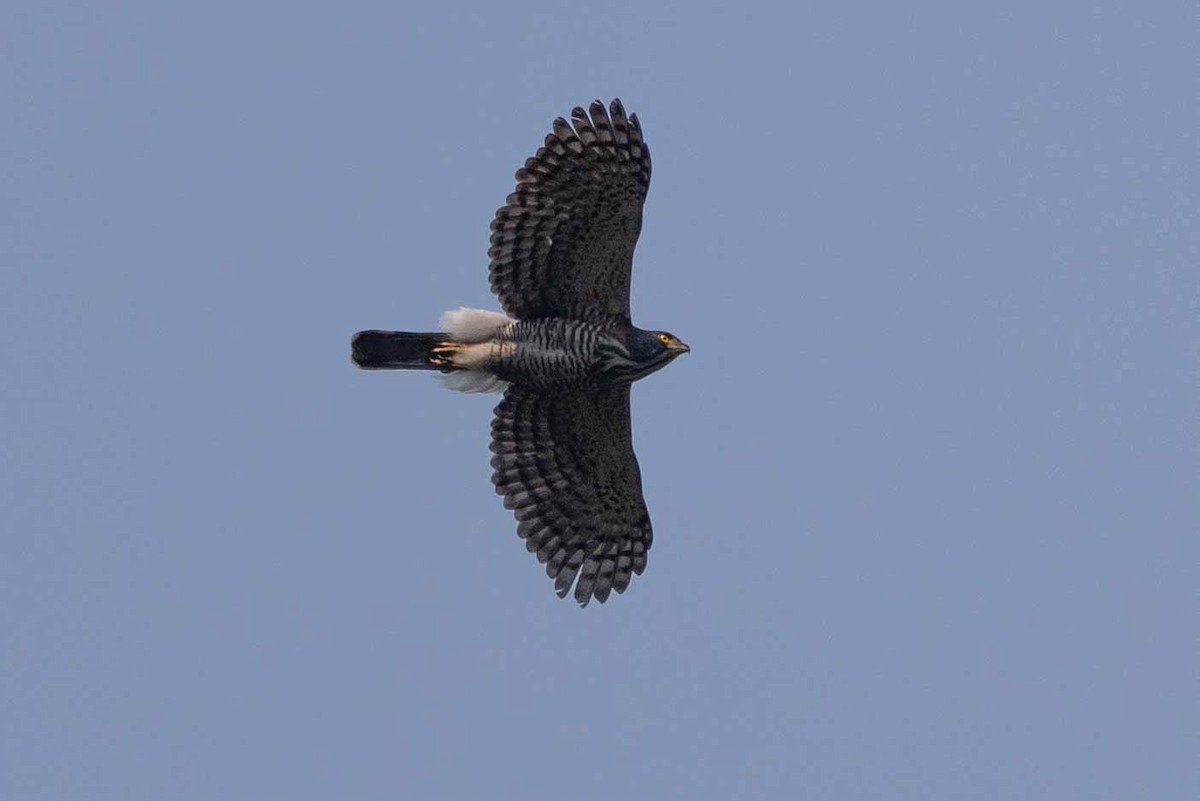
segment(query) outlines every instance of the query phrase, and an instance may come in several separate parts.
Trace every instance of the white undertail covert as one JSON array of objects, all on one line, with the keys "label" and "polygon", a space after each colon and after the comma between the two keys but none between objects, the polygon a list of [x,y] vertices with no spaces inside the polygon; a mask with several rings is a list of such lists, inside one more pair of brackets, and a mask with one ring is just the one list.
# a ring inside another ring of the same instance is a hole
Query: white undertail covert
[{"label": "white undertail covert", "polygon": [[[498,334],[502,328],[516,321],[499,311],[460,307],[443,313],[439,320],[439,329],[447,333],[451,341],[466,343],[480,343],[488,341]],[[446,388],[466,393],[501,392],[507,388],[509,383],[484,370],[469,369],[439,375],[440,380]]]},{"label": "white undertail covert", "polygon": [[498,333],[501,328],[516,321],[501,312],[495,311],[460,307],[456,309],[444,312],[439,319],[439,329],[447,333],[453,341],[471,343],[489,340]]}]

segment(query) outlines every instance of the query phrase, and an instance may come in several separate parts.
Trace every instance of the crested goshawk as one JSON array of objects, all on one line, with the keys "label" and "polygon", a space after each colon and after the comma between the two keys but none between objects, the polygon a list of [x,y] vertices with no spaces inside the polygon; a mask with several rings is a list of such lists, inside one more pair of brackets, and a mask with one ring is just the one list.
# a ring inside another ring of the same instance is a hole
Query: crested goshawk
[{"label": "crested goshawk", "polygon": [[493,484],[518,521],[518,534],[545,567],[561,598],[572,592],[579,605],[625,591],[634,575],[643,572],[653,536],[631,438],[630,383],[663,367],[690,348],[668,332],[643,330],[630,324],[630,271],[651,173],[651,159],[636,115],[627,115],[618,99],[607,108],[600,101],[572,110],[570,122],[558,117],[540,149],[516,173],[517,187],[491,222],[490,287],[499,298],[505,313],[463,308],[443,314],[437,333],[366,330],[352,337],[352,359],[361,368],[441,371],[449,387],[463,391],[505,391],[491,422]]}]

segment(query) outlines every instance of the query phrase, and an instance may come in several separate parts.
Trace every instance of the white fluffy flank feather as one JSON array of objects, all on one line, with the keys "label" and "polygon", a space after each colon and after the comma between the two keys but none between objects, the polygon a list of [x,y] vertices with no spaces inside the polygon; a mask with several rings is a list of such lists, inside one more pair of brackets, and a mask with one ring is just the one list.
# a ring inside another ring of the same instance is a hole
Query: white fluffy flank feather
[{"label": "white fluffy flank feather", "polygon": [[508,382],[501,379],[490,373],[474,370],[467,370],[442,374],[438,376],[444,387],[455,391],[471,393],[502,392],[508,387]]},{"label": "white fluffy flank feather", "polygon": [[448,310],[441,315],[439,322],[439,329],[449,334],[450,340],[467,343],[476,343],[491,339],[500,329],[514,321],[502,312],[461,307],[454,310]]}]

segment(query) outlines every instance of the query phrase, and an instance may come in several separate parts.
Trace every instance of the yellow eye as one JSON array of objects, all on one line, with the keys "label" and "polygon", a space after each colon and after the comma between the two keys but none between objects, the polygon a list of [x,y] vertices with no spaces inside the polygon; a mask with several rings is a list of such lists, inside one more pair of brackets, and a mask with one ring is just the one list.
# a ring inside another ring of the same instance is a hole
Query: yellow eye
[{"label": "yellow eye", "polygon": [[665,345],[671,343],[671,336],[665,333],[660,333],[658,337],[661,343]]}]

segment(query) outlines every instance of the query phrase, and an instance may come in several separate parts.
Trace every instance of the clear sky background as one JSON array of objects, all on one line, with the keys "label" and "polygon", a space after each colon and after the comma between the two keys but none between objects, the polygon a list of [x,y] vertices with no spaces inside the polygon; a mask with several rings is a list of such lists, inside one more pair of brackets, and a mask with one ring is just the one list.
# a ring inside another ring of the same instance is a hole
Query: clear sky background
[{"label": "clear sky background", "polygon": [[[704,5],[691,3],[75,3],[12,2],[0,15],[0,798],[12,801],[391,798],[1156,799],[1197,798],[1200,433],[1200,13],[1194,3]],[[634,388],[634,433],[656,536],[647,571],[624,595],[583,610],[557,599],[489,484],[488,425],[495,398],[446,393],[429,375],[360,373],[349,362],[350,333],[368,327],[429,329],[446,307],[495,305],[486,282],[488,222],[556,114],[614,94],[641,117],[656,165],[633,281],[635,323],[678,333],[694,351]]]}]

